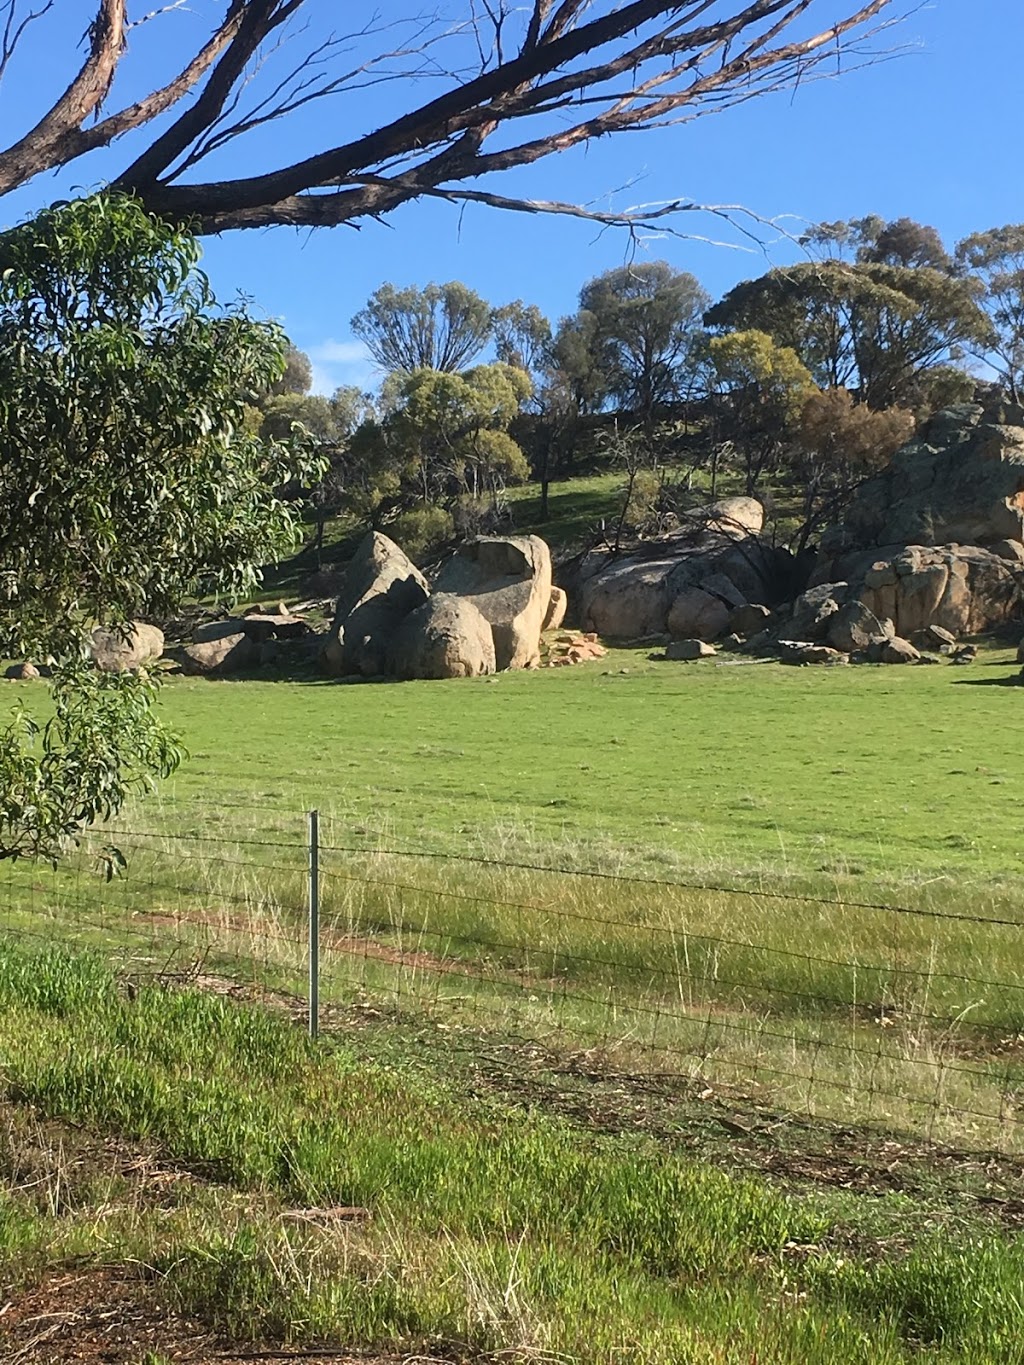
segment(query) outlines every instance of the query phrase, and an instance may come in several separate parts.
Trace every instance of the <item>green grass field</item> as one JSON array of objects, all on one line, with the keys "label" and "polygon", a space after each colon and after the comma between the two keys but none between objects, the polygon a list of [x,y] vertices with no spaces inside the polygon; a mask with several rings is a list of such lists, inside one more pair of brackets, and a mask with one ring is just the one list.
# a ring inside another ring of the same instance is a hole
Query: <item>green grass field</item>
[{"label": "green grass field", "polygon": [[[7,1304],[0,1334],[11,1360],[157,1361],[261,1358],[272,1342],[283,1357],[347,1350],[444,1358],[747,1365],[751,1362],[983,1365],[1020,1360],[1024,1252],[991,1208],[945,1187],[855,1195],[826,1185],[787,1189],[762,1177],[720,1169],[606,1110],[603,1129],[467,1088],[468,1072],[392,1033],[354,1028],[317,1049],[273,1012],[149,984],[128,992],[95,958],[4,951],[0,963],[0,1037],[7,1100],[0,1153],[6,1188],[0,1196],[0,1267]],[[111,1349],[111,1325],[128,1319],[133,1344],[124,1354]],[[53,1285],[63,1294],[36,1312]]]},{"label": "green grass field", "polygon": [[865,888],[968,887],[974,905],[1016,896],[1024,854],[1019,813],[1024,714],[1010,650],[986,652],[972,667],[796,669],[745,661],[690,665],[650,661],[643,652],[615,651],[598,665],[461,682],[349,687],[328,683],[174,681],[164,691],[163,713],[190,745],[192,757],[157,799],[303,809],[317,805],[334,816],[347,835],[374,844],[389,836],[438,849],[560,850],[576,864],[635,871],[723,869],[733,876],[822,881],[851,878]]},{"label": "green grass field", "polygon": [[[670,664],[622,650],[591,666],[452,683],[168,682],[160,704],[193,753],[175,779],[90,842],[115,841],[129,856],[129,876],[108,886],[97,874],[92,845],[56,873],[21,865],[4,870],[0,923],[13,947],[0,978],[0,1053],[9,1110],[8,1202],[0,1235],[9,1284],[30,1305],[71,1262],[106,1275],[137,1264],[156,1268],[124,1291],[156,1321],[171,1310],[225,1341],[606,1362],[1013,1361],[1024,1359],[1014,1209],[1024,1207],[1017,1106],[1024,1089],[1024,899],[1019,888],[1018,765],[1024,723],[1010,650],[987,650],[972,667],[813,669],[746,663]],[[305,810],[322,811],[322,988],[326,1043],[310,1052],[294,1026],[217,998],[224,990],[286,1005],[302,994],[305,968]],[[171,1210],[110,1168],[109,1151],[105,1135],[184,1175]],[[369,1210],[354,1223],[314,1212],[340,1205]],[[81,1165],[61,1174],[61,1151],[82,1148]],[[154,1327],[153,1362],[176,1358]],[[84,1183],[65,1210],[53,1185]],[[55,942],[100,958],[53,956]],[[184,979],[206,992],[167,990]]]}]

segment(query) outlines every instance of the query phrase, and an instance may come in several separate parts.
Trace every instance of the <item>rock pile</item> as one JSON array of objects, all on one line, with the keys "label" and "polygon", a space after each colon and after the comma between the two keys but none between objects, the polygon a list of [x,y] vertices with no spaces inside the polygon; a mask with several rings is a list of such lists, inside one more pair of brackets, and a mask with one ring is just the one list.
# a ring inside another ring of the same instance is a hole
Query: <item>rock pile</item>
[{"label": "rock pile", "polygon": [[351,562],[321,657],[324,670],[334,676],[391,677],[403,679],[465,677],[539,665],[542,628],[565,617],[566,594],[553,587],[550,551],[540,537],[480,537],[457,550],[430,583],[393,541],[376,531],[364,539]]},{"label": "rock pile", "polygon": [[194,630],[192,642],[184,646],[181,659],[183,670],[191,674],[218,677],[279,662],[283,652],[304,645],[312,631],[308,623],[302,616],[288,612],[283,605],[277,613],[269,613],[256,609],[241,616],[202,623]]},{"label": "rock pile", "polygon": [[595,632],[567,632],[543,639],[541,667],[565,667],[602,658],[606,655],[607,651],[600,643]]}]

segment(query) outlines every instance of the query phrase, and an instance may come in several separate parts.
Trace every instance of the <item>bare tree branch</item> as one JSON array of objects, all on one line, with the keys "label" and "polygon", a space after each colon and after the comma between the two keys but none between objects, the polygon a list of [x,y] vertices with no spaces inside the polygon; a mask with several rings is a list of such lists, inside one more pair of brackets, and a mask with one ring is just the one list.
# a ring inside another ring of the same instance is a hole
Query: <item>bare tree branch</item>
[{"label": "bare tree branch", "polygon": [[44,17],[47,12],[52,9],[55,0],[46,0],[41,9],[27,12],[19,21],[17,0],[6,0],[0,11],[3,15],[3,31],[0,37],[0,81],[5,73],[25,32],[32,23]]},{"label": "bare tree branch", "polygon": [[100,0],[97,14],[88,30],[89,50],[83,66],[63,94],[39,123],[19,141],[0,154],[0,194],[10,191],[45,167],[61,163],[54,160],[61,140],[71,129],[79,128],[101,105],[108,92],[123,47],[126,0]]},{"label": "bare tree branch", "polygon": [[[522,8],[508,0],[465,0],[464,18],[453,24],[436,13],[388,23],[374,17],[344,36],[321,32],[304,45],[293,21],[313,15],[319,0],[221,0],[221,18],[204,44],[169,83],[104,118],[96,118],[123,59],[125,32],[181,9],[182,0],[170,0],[131,21],[126,0],[96,0],[87,56],[76,78],[37,125],[0,156],[0,194],[143,128],[161,115],[178,111],[169,125],[135,152],[113,187],[138,194],[154,210],[206,232],[267,225],[326,226],[382,215],[420,195],[533,212],[569,213],[608,226],[638,227],[632,217],[543,201],[519,200],[464,184],[615,133],[685,122],[811,78],[848,47],[861,65],[880,58],[850,43],[888,27],[884,11],[906,10],[911,0],[846,0],[845,14],[815,29],[810,19],[830,7],[825,0],[532,0]],[[195,181],[196,167],[268,126],[300,115],[316,102],[352,96],[352,118],[324,120],[321,126],[346,129],[336,144],[244,178]],[[35,0],[36,10],[22,10],[19,0],[0,0],[0,79],[28,27],[51,9],[54,0]],[[380,127],[360,127],[359,91],[389,82],[406,106]],[[431,99],[407,97],[427,77],[446,87]],[[299,45],[297,59],[282,74],[278,50],[287,43]],[[682,201],[657,209],[657,222],[689,207]],[[396,43],[383,35],[397,26],[408,30]]]}]

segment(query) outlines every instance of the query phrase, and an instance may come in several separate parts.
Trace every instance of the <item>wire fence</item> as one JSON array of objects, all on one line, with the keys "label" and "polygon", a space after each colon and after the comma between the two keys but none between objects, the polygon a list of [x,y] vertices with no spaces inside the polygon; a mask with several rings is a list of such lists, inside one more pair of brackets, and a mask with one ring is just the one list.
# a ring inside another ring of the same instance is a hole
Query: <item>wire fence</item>
[{"label": "wire fence", "polygon": [[[429,1019],[444,1028],[525,1040],[605,1074],[641,1077],[677,1092],[725,1091],[775,1111],[877,1125],[962,1147],[1024,1148],[1017,1114],[1024,1089],[1024,923],[1010,903],[979,914],[952,897],[945,903],[894,904],[777,886],[635,876],[608,869],[554,865],[537,856],[494,858],[480,852],[361,839],[340,820],[308,812],[169,804],[149,827],[123,820],[89,836],[75,856],[55,869],[25,862],[4,865],[0,929],[37,946],[71,943],[105,953],[129,975],[240,987],[302,1003],[313,1032],[355,1005],[388,1011],[394,1019]],[[104,849],[113,844],[127,856],[127,875],[104,880]]]}]

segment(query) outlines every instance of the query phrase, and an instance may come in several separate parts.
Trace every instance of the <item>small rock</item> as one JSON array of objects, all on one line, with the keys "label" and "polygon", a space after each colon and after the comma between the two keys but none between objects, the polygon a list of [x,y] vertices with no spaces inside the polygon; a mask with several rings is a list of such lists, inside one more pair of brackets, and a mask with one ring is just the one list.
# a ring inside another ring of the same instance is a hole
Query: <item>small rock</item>
[{"label": "small rock", "polygon": [[256,658],[257,648],[251,637],[241,632],[213,640],[190,644],[184,647],[183,667],[187,673],[219,676],[232,673],[252,665]]},{"label": "small rock", "polygon": [[781,661],[788,664],[835,665],[843,665],[849,662],[848,654],[827,646],[801,641],[779,641]]},{"label": "small rock", "polygon": [[670,642],[666,647],[665,656],[666,660],[685,661],[692,661],[702,658],[715,656],[717,652],[714,646],[702,640],[696,638]]},{"label": "small rock", "polygon": [[950,662],[953,664],[962,665],[971,663],[976,659],[978,652],[977,646],[969,644],[960,647],[954,650],[950,657]]},{"label": "small rock", "polygon": [[917,662],[920,658],[920,653],[910,642],[897,636],[891,639],[887,639],[878,646],[878,661],[885,664],[903,664]]}]

